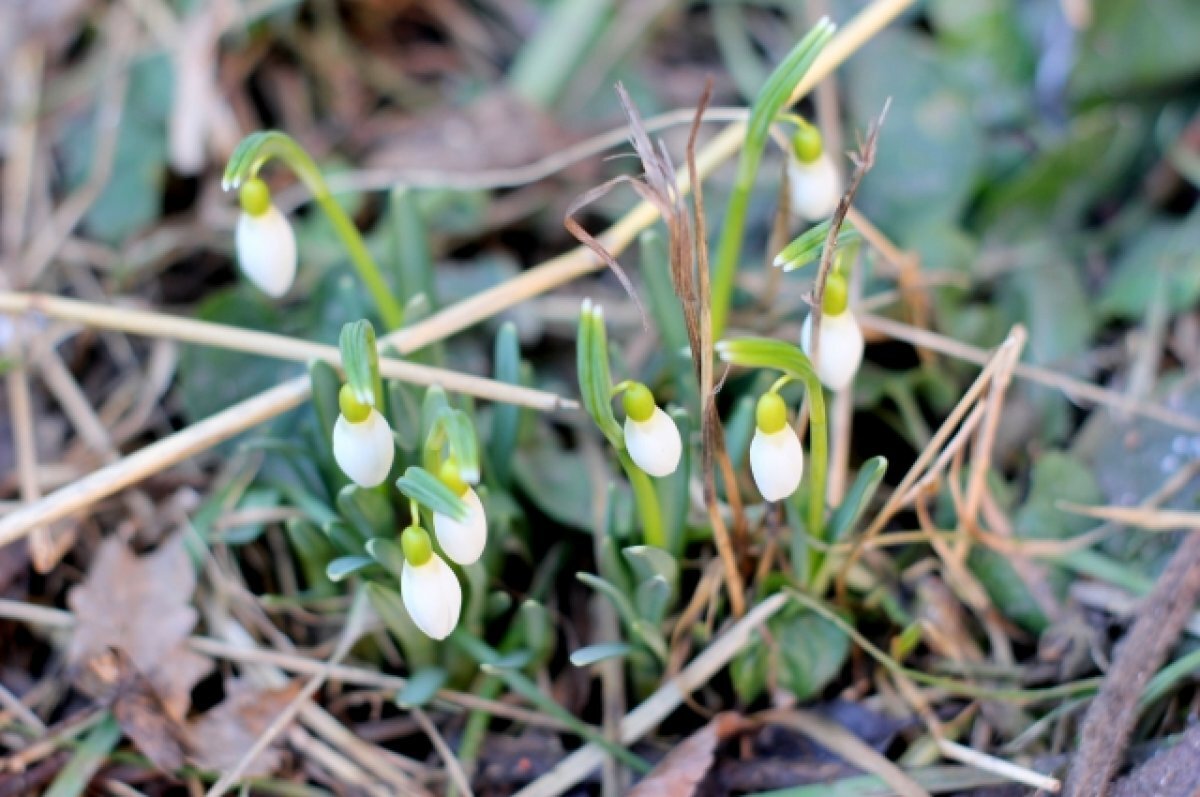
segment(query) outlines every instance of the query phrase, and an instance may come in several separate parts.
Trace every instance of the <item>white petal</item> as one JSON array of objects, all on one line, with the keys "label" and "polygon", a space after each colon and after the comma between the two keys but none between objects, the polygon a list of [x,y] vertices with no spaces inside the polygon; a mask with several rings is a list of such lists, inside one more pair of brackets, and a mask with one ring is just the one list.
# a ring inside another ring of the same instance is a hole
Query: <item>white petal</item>
[{"label": "white petal", "polygon": [[810,164],[802,163],[795,158],[789,158],[788,173],[792,212],[810,222],[822,221],[833,214],[842,193],[841,181],[833,161],[828,155],[823,153],[816,161]]},{"label": "white petal", "polygon": [[478,560],[484,550],[487,539],[487,521],[484,508],[478,496],[473,489],[469,488],[462,497],[468,508],[468,514],[465,520],[460,521],[448,516],[435,513],[433,519],[434,530],[438,541],[442,549],[451,560],[462,565],[468,565]]},{"label": "white petal", "polygon": [[624,427],[626,448],[630,457],[636,465],[651,476],[664,477],[674,472],[678,466],[682,451],[682,443],[679,431],[674,422],[666,412],[657,406],[652,416],[644,422],[637,422],[627,418]]},{"label": "white petal", "polygon": [[801,443],[792,427],[786,426],[777,432],[769,434],[757,429],[751,444],[749,454],[751,471],[760,493],[769,501],[780,501],[794,493],[800,483],[803,474],[804,458]]},{"label": "white petal", "polygon": [[366,488],[377,486],[383,482],[389,474],[393,461],[395,446],[390,427],[386,419],[373,408],[366,419],[359,423],[351,423],[340,414],[335,424],[332,437],[332,446],[335,459],[345,475],[360,486]]},{"label": "white petal", "polygon": [[414,622],[421,631],[432,638],[440,640],[448,636],[456,627],[460,614],[462,599],[461,587],[454,572],[435,552],[427,562],[416,567],[405,561],[401,573],[401,595],[405,606]]},{"label": "white petal", "polygon": [[[839,391],[847,387],[853,379],[862,361],[864,349],[864,340],[860,327],[849,310],[835,316],[826,314],[822,315],[819,343],[819,360],[816,370],[822,383],[832,390]],[[811,313],[806,319],[801,330],[801,347],[811,357],[811,337],[812,317]]]},{"label": "white petal", "polygon": [[238,260],[244,274],[265,293],[277,299],[287,292],[293,283],[297,267],[297,247],[293,230],[286,217],[272,204],[262,215],[253,216],[244,212],[239,217],[236,233],[236,245]]}]

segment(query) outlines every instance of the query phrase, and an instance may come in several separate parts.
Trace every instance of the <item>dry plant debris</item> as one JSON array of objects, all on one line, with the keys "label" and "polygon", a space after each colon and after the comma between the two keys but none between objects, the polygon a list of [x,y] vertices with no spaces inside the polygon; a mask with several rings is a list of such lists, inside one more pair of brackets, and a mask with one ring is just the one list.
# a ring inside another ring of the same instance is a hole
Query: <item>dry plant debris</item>
[{"label": "dry plant debris", "polygon": [[[295,697],[300,689],[299,681],[278,689],[260,689],[239,680],[226,682],[226,696],[223,702],[187,725],[190,759],[200,768],[213,772],[224,772],[234,767],[262,734]],[[276,772],[281,762],[281,754],[278,749],[268,748],[248,765],[243,773],[247,777],[260,777]]]}]

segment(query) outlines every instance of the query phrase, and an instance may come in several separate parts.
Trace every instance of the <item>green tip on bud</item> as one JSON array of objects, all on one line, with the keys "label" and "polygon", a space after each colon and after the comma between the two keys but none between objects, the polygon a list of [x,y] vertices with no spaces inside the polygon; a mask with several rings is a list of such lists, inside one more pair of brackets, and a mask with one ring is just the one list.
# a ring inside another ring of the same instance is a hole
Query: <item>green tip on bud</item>
[{"label": "green tip on bud", "polygon": [[463,479],[457,462],[452,458],[447,458],[442,464],[439,470],[438,476],[441,482],[449,488],[457,495],[461,497],[467,493],[469,486]]},{"label": "green tip on bud", "polygon": [[239,193],[239,201],[244,212],[251,216],[257,217],[267,212],[271,205],[271,196],[269,188],[264,181],[256,177],[248,179],[241,187]]},{"label": "green tip on bud", "polygon": [[338,399],[341,413],[350,423],[361,423],[369,417],[371,409],[371,405],[360,401],[351,384],[347,383],[340,388]]},{"label": "green tip on bud", "polygon": [[628,417],[635,422],[641,423],[650,419],[654,413],[657,405],[651,392],[643,383],[632,383],[623,394],[623,406]]},{"label": "green tip on bud", "polygon": [[816,161],[821,157],[823,150],[822,135],[815,125],[803,124],[797,130],[792,139],[793,152],[801,163],[810,164]]},{"label": "green tip on bud", "polygon": [[822,305],[822,309],[825,314],[833,316],[839,315],[846,311],[848,304],[848,283],[844,276],[835,271],[829,274],[826,282]]},{"label": "green tip on bud", "polygon": [[767,434],[773,434],[783,429],[787,424],[787,407],[782,397],[777,392],[767,392],[762,395],[758,401],[756,409],[756,420],[758,429]]},{"label": "green tip on bud", "polygon": [[405,529],[401,535],[401,545],[406,560],[415,567],[419,567],[427,563],[432,558],[432,546],[429,535],[424,529],[414,524]]}]

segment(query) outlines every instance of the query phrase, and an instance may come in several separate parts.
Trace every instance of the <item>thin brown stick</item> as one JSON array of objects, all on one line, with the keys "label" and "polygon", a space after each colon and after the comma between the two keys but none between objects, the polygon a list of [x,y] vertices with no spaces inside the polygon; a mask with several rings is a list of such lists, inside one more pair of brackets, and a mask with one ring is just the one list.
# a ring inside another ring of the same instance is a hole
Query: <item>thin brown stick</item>
[{"label": "thin brown stick", "polygon": [[[1146,403],[1094,384],[1070,377],[1047,368],[1018,362],[1012,370],[1015,376],[1062,391],[1072,401],[1086,401],[1110,407],[1121,412],[1140,416],[1193,433],[1200,433],[1200,419],[1157,405]],[[928,330],[922,329],[878,315],[863,314],[856,317],[864,329],[877,331],[893,339],[905,341],[919,348],[926,348],[979,365],[987,364],[992,356],[988,351]]]},{"label": "thin brown stick", "polygon": [[1121,762],[1138,716],[1139,699],[1150,679],[1160,668],[1181,634],[1200,596],[1200,530],[1192,530],[1183,540],[1143,605],[1137,620],[1121,642],[1099,692],[1085,716],[1080,734],[1081,742],[1067,778],[1065,793],[1069,797],[1104,797]]},{"label": "thin brown stick", "polygon": [[[303,362],[322,361],[339,368],[341,359],[339,347],[315,343],[287,336],[126,307],[108,306],[36,293],[0,292],[0,313],[38,313],[51,317],[129,333],[204,345],[280,359]],[[384,356],[379,361],[381,376],[420,385],[439,385],[448,391],[463,393],[481,398],[548,411],[577,408],[577,402],[543,391]]]}]

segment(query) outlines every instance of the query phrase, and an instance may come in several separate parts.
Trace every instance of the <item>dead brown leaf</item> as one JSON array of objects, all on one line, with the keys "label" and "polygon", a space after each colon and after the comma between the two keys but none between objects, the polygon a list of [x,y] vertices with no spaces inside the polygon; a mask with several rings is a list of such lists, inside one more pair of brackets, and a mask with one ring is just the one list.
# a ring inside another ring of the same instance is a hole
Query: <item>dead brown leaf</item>
[{"label": "dead brown leaf", "polygon": [[126,655],[134,670],[144,677],[165,706],[168,717],[181,722],[189,705],[191,688],[210,670],[212,662],[188,649],[186,642],[197,621],[197,611],[189,605],[195,586],[195,573],[179,534],[163,543],[156,552],[142,557],[135,555],[119,537],[109,537],[100,547],[84,582],[70,591],[67,603],[78,621],[67,653],[68,663],[80,673],[95,659],[109,657],[113,648]]},{"label": "dead brown leaf", "polygon": [[628,797],[692,797],[698,785],[707,775],[713,764],[716,747],[722,742],[746,728],[748,724],[744,718],[733,712],[724,712],[715,716],[705,727],[693,734],[676,747],[641,781],[630,791]]},{"label": "dead brown leaf", "polygon": [[[227,695],[225,701],[190,724],[188,731],[192,758],[196,765],[206,770],[217,772],[226,771],[237,765],[246,752],[296,696],[300,688],[298,681],[275,690],[259,690],[241,681],[232,681],[227,684]],[[268,748],[251,762],[243,774],[250,777],[270,775],[278,769],[281,755],[278,750]]]}]

